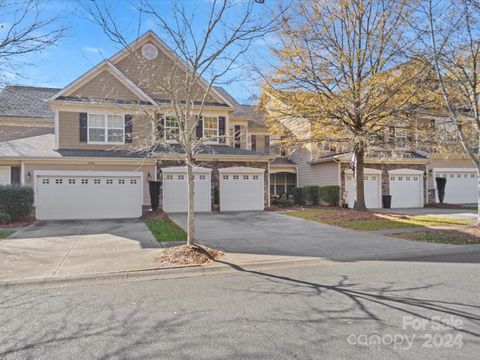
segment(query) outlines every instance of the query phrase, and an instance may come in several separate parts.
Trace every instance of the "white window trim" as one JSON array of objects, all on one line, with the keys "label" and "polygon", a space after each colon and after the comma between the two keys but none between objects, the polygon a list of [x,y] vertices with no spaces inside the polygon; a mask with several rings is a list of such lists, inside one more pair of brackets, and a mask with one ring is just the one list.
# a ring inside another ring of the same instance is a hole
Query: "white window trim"
[{"label": "white window trim", "polygon": [[[216,135],[216,141],[209,140],[204,142],[206,144],[218,144],[219,142],[219,116],[212,115],[214,116],[208,115],[202,115],[202,134],[203,138],[206,138],[205,133],[205,120],[204,122],[205,117],[216,118],[216,130],[217,134]],[[215,129],[211,128],[207,128],[210,130],[215,130]]]},{"label": "white window trim", "polygon": [[[125,145],[125,114],[103,113],[87,113],[87,144],[97,144],[118,145]],[[122,116],[123,120],[123,124],[122,131],[123,133],[121,142],[108,142],[108,129],[114,129],[119,130],[120,128],[108,128],[108,115],[113,116]],[[104,120],[105,141],[90,141],[90,129],[103,129],[98,127],[90,127],[90,115],[98,115],[103,116]]]}]

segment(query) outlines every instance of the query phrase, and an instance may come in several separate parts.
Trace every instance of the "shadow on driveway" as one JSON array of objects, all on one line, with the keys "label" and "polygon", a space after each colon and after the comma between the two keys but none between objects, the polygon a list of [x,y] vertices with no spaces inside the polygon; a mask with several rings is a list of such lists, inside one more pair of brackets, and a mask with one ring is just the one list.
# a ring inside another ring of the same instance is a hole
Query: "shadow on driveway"
[{"label": "shadow on driveway", "polygon": [[[437,256],[439,261],[460,261],[480,263],[480,245],[455,245],[418,242],[388,237],[372,233],[355,231],[271,212],[238,212],[236,213],[205,213],[196,215],[196,237],[200,243],[232,253],[309,257],[317,257],[337,261],[384,260],[393,260],[412,261],[429,258],[432,262]],[[186,228],[186,214],[170,214],[171,219],[181,227]]]}]

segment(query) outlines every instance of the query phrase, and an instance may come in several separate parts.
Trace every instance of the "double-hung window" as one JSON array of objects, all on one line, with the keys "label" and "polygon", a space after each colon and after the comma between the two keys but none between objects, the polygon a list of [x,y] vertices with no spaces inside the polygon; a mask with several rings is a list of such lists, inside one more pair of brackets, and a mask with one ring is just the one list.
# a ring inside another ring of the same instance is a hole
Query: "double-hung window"
[{"label": "double-hung window", "polygon": [[205,139],[209,142],[218,142],[219,133],[218,122],[218,118],[216,117],[208,116],[204,116],[203,119],[203,135]]},{"label": "double-hung window", "polygon": [[165,119],[164,124],[165,132],[164,130],[165,136],[165,140],[170,141],[176,141],[180,133],[179,124],[177,118],[173,116],[166,116]]},{"label": "double-hung window", "polygon": [[120,144],[124,143],[125,132],[124,115],[102,114],[88,114],[88,142],[91,143]]}]

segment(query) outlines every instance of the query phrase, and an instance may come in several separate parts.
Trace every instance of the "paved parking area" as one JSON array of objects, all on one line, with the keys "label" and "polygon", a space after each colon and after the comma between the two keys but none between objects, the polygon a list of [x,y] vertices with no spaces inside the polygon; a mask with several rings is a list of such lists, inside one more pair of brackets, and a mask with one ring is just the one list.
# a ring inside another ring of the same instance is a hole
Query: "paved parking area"
[{"label": "paved parking area", "polygon": [[[463,246],[417,242],[387,237],[374,233],[354,231],[288,216],[273,212],[239,212],[237,213],[207,213],[199,214],[196,218],[196,235],[199,242],[210,246],[219,248],[231,253],[240,253],[285,256],[318,257],[330,260],[342,261],[396,259],[408,260],[420,257],[480,251],[480,245],[473,245]],[[186,214],[170,214],[171,219],[184,228],[186,227]]]},{"label": "paved parking area", "polygon": [[158,252],[160,246],[144,223],[137,220],[91,220],[89,221],[77,221],[39,222],[14,234],[11,238],[0,241],[0,281],[86,275],[147,268],[155,266],[153,259]]}]

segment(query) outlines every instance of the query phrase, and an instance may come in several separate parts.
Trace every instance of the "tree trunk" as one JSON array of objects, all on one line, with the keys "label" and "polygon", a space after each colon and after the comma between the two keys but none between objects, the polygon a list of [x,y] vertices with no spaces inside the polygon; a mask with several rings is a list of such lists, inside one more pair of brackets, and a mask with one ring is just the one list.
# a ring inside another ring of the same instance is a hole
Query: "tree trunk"
[{"label": "tree trunk", "polygon": [[194,186],[193,171],[192,166],[189,161],[187,164],[187,170],[188,192],[188,198],[187,221],[187,245],[195,245],[195,239],[194,234],[195,236],[194,217]]},{"label": "tree trunk", "polygon": [[358,211],[362,211],[366,210],[364,188],[364,154],[365,152],[363,148],[355,150],[355,155],[357,164],[356,165],[356,178],[355,176],[356,183],[356,200],[353,209]]}]

